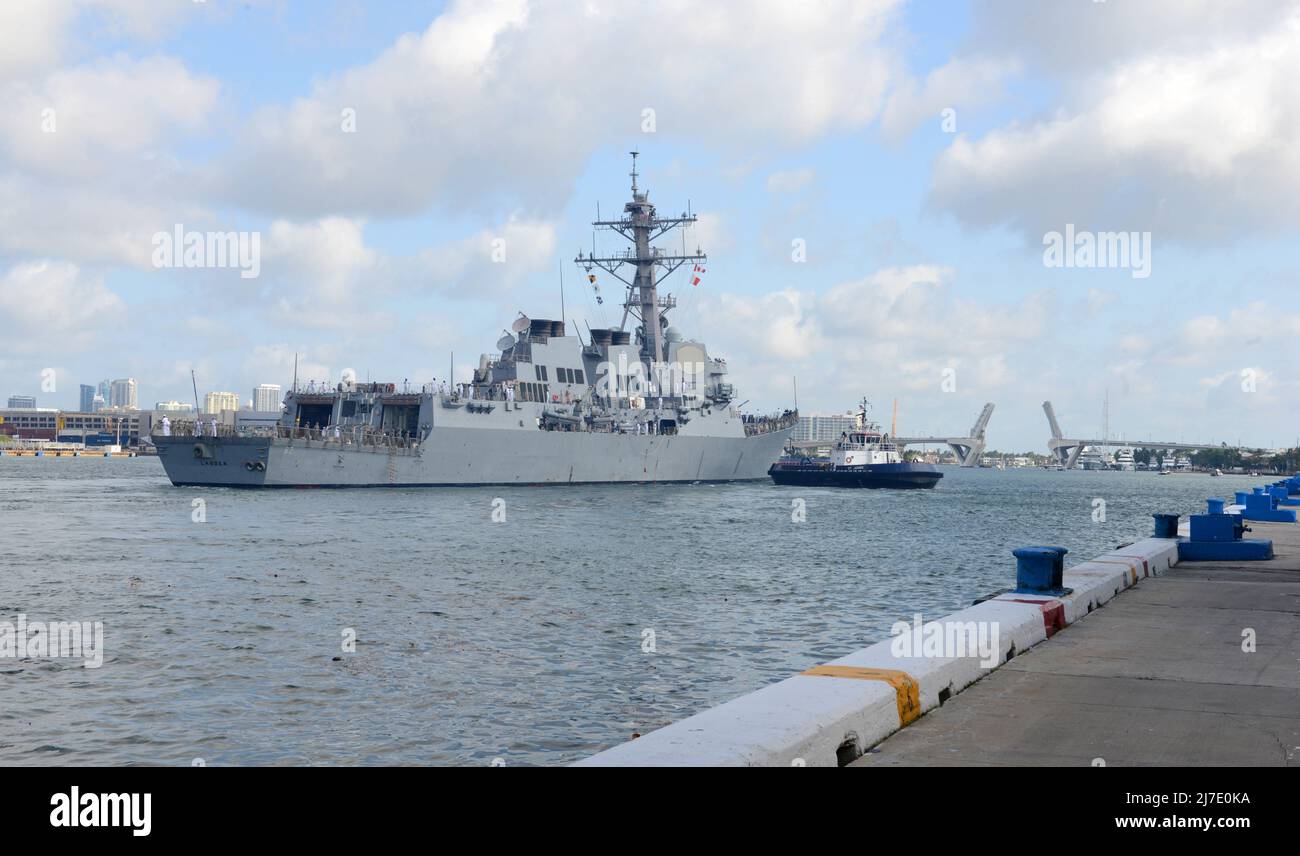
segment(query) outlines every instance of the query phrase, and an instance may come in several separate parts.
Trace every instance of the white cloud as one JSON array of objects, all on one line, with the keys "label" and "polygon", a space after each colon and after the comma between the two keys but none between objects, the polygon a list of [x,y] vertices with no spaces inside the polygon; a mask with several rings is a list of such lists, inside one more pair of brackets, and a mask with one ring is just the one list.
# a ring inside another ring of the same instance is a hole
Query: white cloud
[{"label": "white cloud", "polygon": [[32,73],[55,62],[63,49],[65,29],[75,13],[75,8],[68,3],[50,2],[46,0],[8,0],[0,5],[0,85],[9,80]]},{"label": "white cloud", "polygon": [[1204,364],[1221,362],[1229,351],[1241,352],[1245,349],[1273,344],[1290,346],[1300,335],[1300,315],[1282,313],[1271,302],[1255,300],[1244,305],[1233,308],[1224,315],[1198,315],[1184,322],[1171,343],[1160,351],[1160,359],[1177,364]]},{"label": "white cloud", "polygon": [[1084,303],[1084,311],[1090,315],[1096,315],[1119,299],[1119,295],[1115,292],[1103,289],[1089,288],[1085,294]]},{"label": "white cloud", "polygon": [[178,221],[193,228],[211,216],[196,204],[166,199],[166,195],[151,195],[142,191],[132,194],[127,188],[104,187],[89,183],[55,187],[18,173],[0,176],[0,251],[19,256],[59,257],[83,263],[124,265],[140,269],[152,269],[152,235],[158,230],[170,230]]},{"label": "white cloud", "polygon": [[[277,383],[287,391],[292,384],[296,364],[298,381],[304,385],[309,381],[336,383],[340,380],[342,371],[350,366],[337,362],[342,356],[327,348],[295,347],[285,343],[257,345],[251,349],[242,364],[245,379],[253,379],[258,383]],[[251,389],[255,384],[246,384]]]},{"label": "white cloud", "polygon": [[78,266],[66,262],[36,261],[19,264],[8,270],[0,280],[0,327],[6,331],[6,349],[29,353],[40,351],[59,353],[81,350],[89,346],[99,333],[110,329],[121,321],[126,309],[118,296],[106,288],[101,279],[84,277]]},{"label": "white cloud", "polygon": [[815,170],[807,167],[795,170],[774,172],[767,177],[766,186],[769,192],[780,193],[794,193],[809,185],[815,177]]},{"label": "white cloud", "polygon": [[285,276],[308,284],[312,296],[332,304],[356,300],[360,303],[358,289],[364,287],[366,277],[373,277],[380,264],[379,253],[365,245],[363,221],[331,217],[304,224],[278,220],[271,224],[264,247],[264,261],[273,271],[282,268]]},{"label": "white cloud", "polygon": [[[1180,6],[1176,34],[1162,35],[1158,23],[1143,16],[1130,21],[1154,26],[1145,45],[1134,43],[1117,57],[1101,49],[1100,65],[1065,81],[1065,106],[1039,120],[1005,125],[977,139],[960,135],[935,163],[930,201],[969,224],[984,227],[1008,224],[1036,243],[1044,233],[1073,222],[1081,228],[1130,229],[1153,232],[1156,242],[1223,243],[1259,233],[1300,227],[1300,102],[1293,82],[1300,74],[1300,15],[1294,11],[1266,23],[1248,15],[1253,28],[1238,22],[1216,33],[1211,24],[1222,16],[1212,13],[1193,30],[1187,26],[1188,12]],[[1082,13],[1057,3],[1042,16],[1073,20]],[[1048,23],[1043,29],[1060,29],[1059,20]],[[1118,27],[1114,18],[1104,29],[1109,33]]]},{"label": "white cloud", "polygon": [[120,167],[120,161],[145,155],[175,132],[191,132],[201,127],[216,104],[219,86],[215,79],[191,75],[182,63],[174,58],[156,57],[139,60],[121,55],[54,72],[38,84],[12,83],[3,92],[7,108],[0,115],[0,140],[13,163],[22,168],[66,179],[108,175]]},{"label": "white cloud", "polygon": [[388,300],[406,295],[433,293],[441,297],[478,300],[500,298],[516,289],[527,277],[552,267],[555,260],[556,224],[514,216],[499,225],[462,238],[440,243],[413,256],[395,256],[380,252],[366,243],[364,220],[334,216],[306,222],[273,221],[263,241],[263,271],[258,286],[280,321],[304,327],[362,330],[372,333],[396,328],[398,320]]},{"label": "white cloud", "polygon": [[529,220],[516,213],[498,228],[483,230],[474,235],[438,246],[420,253],[418,276],[426,287],[452,297],[499,297],[508,294],[529,275],[549,268],[555,259],[556,237],[556,224],[548,221]]},{"label": "white cloud", "polygon": [[[505,192],[530,209],[552,209],[562,203],[572,177],[595,148],[621,136],[641,136],[642,110],[655,110],[655,133],[748,148],[759,138],[780,146],[809,140],[829,131],[860,126],[878,114],[885,89],[897,73],[898,58],[880,38],[893,21],[898,0],[839,0],[811,5],[768,0],[748,9],[741,23],[727,6],[705,7],[687,0],[668,0],[653,5],[506,1],[487,3],[454,2],[424,33],[405,35],[374,61],[320,82],[310,95],[283,108],[268,109],[253,120],[233,169],[232,194],[299,217],[329,213],[386,214],[419,211],[432,202],[448,207],[478,206]],[[356,110],[356,133],[343,133],[340,116],[344,107]]]},{"label": "white cloud", "polygon": [[906,80],[891,94],[881,117],[881,126],[886,138],[898,143],[926,122],[933,122],[936,130],[942,130],[943,111],[953,109],[952,119],[956,130],[963,127],[965,109],[981,107],[1001,97],[1006,79],[1020,68],[1018,61],[1012,58],[977,57],[969,58],[957,57],[929,73],[924,81]]},{"label": "white cloud", "polygon": [[945,369],[956,371],[960,403],[953,405],[963,424],[969,419],[967,395],[984,395],[1023,380],[1012,366],[1035,366],[1023,355],[1050,330],[1051,305],[1045,294],[1033,294],[1019,303],[996,304],[962,298],[952,292],[953,270],[938,265],[886,268],[862,279],[838,284],[822,293],[784,289],[757,296],[725,293],[701,299],[688,325],[708,331],[707,340],[713,351],[728,351],[742,396],[771,401],[789,400],[792,374],[811,382],[814,397],[836,410],[867,392],[877,394],[883,389],[932,393],[931,402],[938,402]]}]

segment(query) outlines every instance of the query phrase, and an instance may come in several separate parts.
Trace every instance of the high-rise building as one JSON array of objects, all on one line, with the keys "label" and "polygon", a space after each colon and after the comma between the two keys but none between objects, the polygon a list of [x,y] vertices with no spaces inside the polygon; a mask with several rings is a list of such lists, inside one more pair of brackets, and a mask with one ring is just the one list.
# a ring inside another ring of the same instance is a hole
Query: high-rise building
[{"label": "high-rise building", "polygon": [[261,384],[253,390],[252,409],[257,412],[280,412],[282,399],[282,391],[280,385],[268,384]]},{"label": "high-rise building", "polygon": [[839,439],[842,433],[856,428],[856,417],[852,414],[844,414],[826,415],[814,414],[801,417],[790,439],[796,441],[833,442]]},{"label": "high-rise building", "polygon": [[79,411],[85,413],[93,412],[92,409],[96,392],[95,386],[81,384],[80,388]]},{"label": "high-rise building", "polygon": [[104,397],[97,392],[94,396],[92,400],[91,406],[88,412],[94,413],[104,410],[107,405]]},{"label": "high-rise building", "polygon": [[138,409],[137,385],[134,378],[125,378],[112,381],[108,400],[111,407],[125,409]]},{"label": "high-rise building", "polygon": [[179,402],[175,400],[160,402],[156,403],[154,409],[158,411],[175,412],[182,412],[187,413],[192,412],[193,408],[191,404]]},{"label": "high-rise building", "polygon": [[102,397],[102,398],[106,407],[111,399],[111,382],[106,379],[99,382],[97,389],[98,395]]},{"label": "high-rise building", "polygon": [[36,409],[36,400],[35,396],[16,395],[8,398],[7,407],[11,409]]},{"label": "high-rise building", "polygon": [[214,391],[206,394],[204,400],[204,413],[217,414],[227,411],[239,411],[239,399],[237,394],[232,392]]}]

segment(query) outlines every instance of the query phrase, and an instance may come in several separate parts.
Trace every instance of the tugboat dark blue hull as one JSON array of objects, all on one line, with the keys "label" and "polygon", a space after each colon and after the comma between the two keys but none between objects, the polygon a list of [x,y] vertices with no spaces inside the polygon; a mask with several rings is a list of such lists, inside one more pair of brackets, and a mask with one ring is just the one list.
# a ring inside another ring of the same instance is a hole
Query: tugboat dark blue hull
[{"label": "tugboat dark blue hull", "polygon": [[912,489],[933,489],[944,474],[929,464],[897,463],[837,467],[827,464],[792,462],[778,462],[769,469],[769,475],[777,485],[865,488]]}]

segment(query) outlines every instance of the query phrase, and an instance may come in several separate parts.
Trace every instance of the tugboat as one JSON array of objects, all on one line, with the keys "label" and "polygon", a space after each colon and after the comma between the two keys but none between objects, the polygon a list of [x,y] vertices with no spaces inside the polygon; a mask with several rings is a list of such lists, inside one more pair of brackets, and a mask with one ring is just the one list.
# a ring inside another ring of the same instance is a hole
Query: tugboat
[{"label": "tugboat", "polygon": [[882,433],[878,425],[867,418],[868,402],[864,399],[861,404],[854,428],[843,433],[835,444],[830,459],[816,459],[794,453],[787,454],[770,467],[768,474],[776,484],[782,485],[909,489],[934,488],[943,475],[934,465],[905,462],[888,435]]}]

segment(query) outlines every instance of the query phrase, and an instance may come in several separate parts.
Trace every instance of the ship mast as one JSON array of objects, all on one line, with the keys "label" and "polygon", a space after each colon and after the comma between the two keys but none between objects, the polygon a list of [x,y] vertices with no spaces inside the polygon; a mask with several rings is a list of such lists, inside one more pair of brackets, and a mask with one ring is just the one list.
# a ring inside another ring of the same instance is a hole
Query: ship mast
[{"label": "ship mast", "polygon": [[[660,218],[648,197],[648,192],[638,189],[636,162],[639,152],[632,151],[631,189],[632,200],[624,205],[624,215],[620,220],[593,220],[592,227],[616,232],[632,244],[632,248],[615,255],[597,257],[594,252],[588,256],[580,252],[574,261],[589,273],[598,266],[627,285],[621,329],[626,329],[629,314],[638,321],[642,336],[641,349],[642,360],[654,366],[664,361],[664,340],[661,317],[677,304],[671,294],[660,299],[656,291],[659,284],[685,262],[701,263],[708,257],[698,249],[694,254],[669,255],[659,248],[651,247],[651,242],[674,229],[695,224],[697,218],[684,212],[680,217]],[[634,267],[630,280],[622,269],[625,264]]]}]

